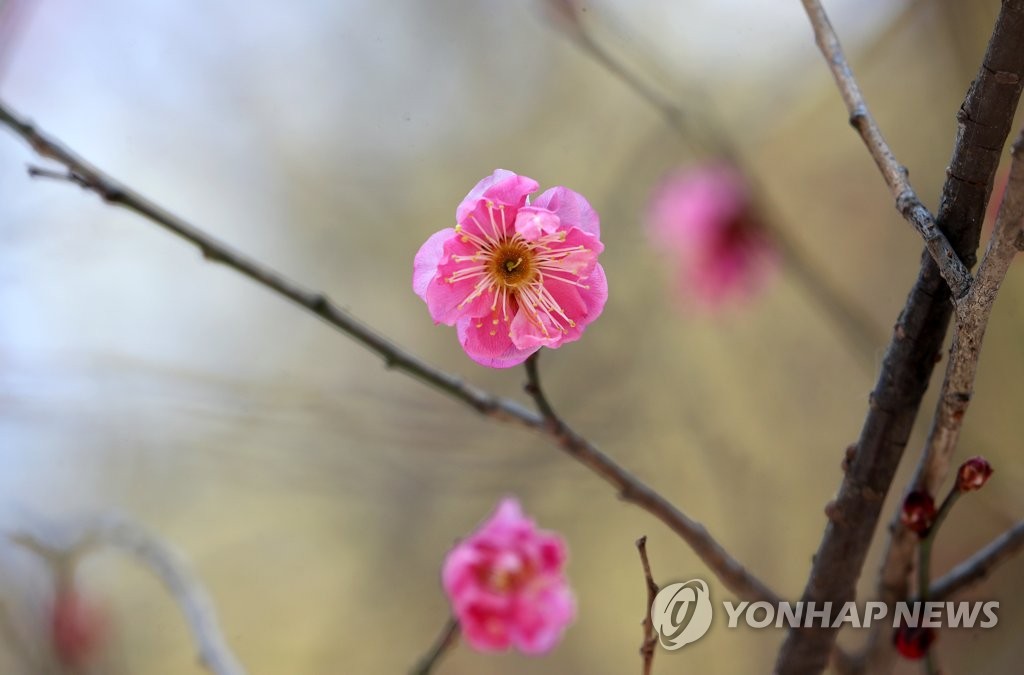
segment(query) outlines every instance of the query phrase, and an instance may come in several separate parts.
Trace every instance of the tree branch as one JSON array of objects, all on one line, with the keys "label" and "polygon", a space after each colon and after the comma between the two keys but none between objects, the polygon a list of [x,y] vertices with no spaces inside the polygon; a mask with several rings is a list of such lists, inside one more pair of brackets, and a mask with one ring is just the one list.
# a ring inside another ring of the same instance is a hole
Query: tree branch
[{"label": "tree branch", "polygon": [[652,671],[654,654],[657,641],[651,616],[651,609],[659,590],[658,586],[653,579],[646,549],[647,535],[639,538],[636,542],[644,574],[647,593],[646,612],[642,623],[643,629],[643,640],[640,650],[642,658],[642,675],[651,675]]},{"label": "tree branch", "polygon": [[638,506],[659,519],[686,541],[725,586],[743,599],[775,601],[778,597],[759,580],[744,569],[705,529],[583,437],[564,424],[554,426],[544,417],[526,409],[517,402],[490,394],[424,362],[395,344],[329,300],[325,294],[309,290],[291,281],[271,268],[244,255],[121,184],[37,129],[0,101],[0,121],[26,140],[40,156],[55,160],[69,171],[62,177],[96,193],[106,201],[139,214],[198,247],[206,259],[229,267],[314,314],[383,358],[386,365],[413,376],[469,406],[485,416],[542,431],[557,442],[562,450],[612,485],[623,500]]},{"label": "tree branch", "polygon": [[850,124],[857,130],[879,169],[896,202],[897,210],[910,222],[923,238],[926,246],[953,292],[953,297],[959,299],[967,293],[971,283],[971,275],[927,208],[921,203],[909,181],[907,168],[899,163],[870,112],[847,61],[838,38],[819,0],[801,0],[814,30],[817,45],[827,60],[850,116]]},{"label": "tree branch", "polygon": [[[806,601],[841,603],[855,598],[855,587],[882,508],[917,415],[922,398],[940,352],[952,309],[948,286],[930,253],[923,255],[920,272],[898,320],[877,381],[859,439],[836,498],[802,598]],[[1024,0],[1004,0],[984,61],[958,115],[958,131],[936,222],[966,266],[973,265],[982,223],[992,182],[1021,92],[1021,79],[1024,69]],[[837,631],[830,628],[803,628],[790,631],[776,661],[776,671],[784,675],[820,672],[824,668]]]},{"label": "tree branch", "polygon": [[1000,565],[1022,550],[1024,550],[1024,520],[1001,535],[975,554],[954,568],[944,576],[932,583],[929,593],[929,598],[936,601],[942,601],[984,580]]},{"label": "tree branch", "polygon": [[69,565],[96,549],[104,546],[118,549],[130,555],[156,575],[179,606],[191,631],[202,665],[214,675],[245,675],[245,671],[232,652],[220,629],[213,604],[199,580],[192,575],[184,561],[170,548],[158,538],[133,522],[120,518],[106,517],[88,523],[76,530],[70,542],[59,544],[45,540],[33,533],[23,532],[12,535],[10,539],[58,567]]},{"label": "tree branch", "polygon": [[[921,489],[935,495],[946,477],[959,438],[964,418],[971,400],[984,336],[996,296],[1017,250],[1016,242],[1024,223],[1024,130],[1012,147],[1012,161],[1002,204],[999,210],[993,234],[978,270],[974,285],[957,309],[957,321],[944,380],[925,447],[908,490]],[[908,596],[908,571],[912,569],[916,535],[904,528],[897,510],[890,523],[891,536],[879,577],[879,597],[890,605]],[[873,635],[866,653],[874,668],[881,668],[883,662],[890,662],[894,656],[885,635]]]},{"label": "tree branch", "polygon": [[443,655],[457,643],[459,632],[459,623],[454,617],[450,617],[439,635],[429,650],[413,668],[409,675],[429,675],[433,670]]}]

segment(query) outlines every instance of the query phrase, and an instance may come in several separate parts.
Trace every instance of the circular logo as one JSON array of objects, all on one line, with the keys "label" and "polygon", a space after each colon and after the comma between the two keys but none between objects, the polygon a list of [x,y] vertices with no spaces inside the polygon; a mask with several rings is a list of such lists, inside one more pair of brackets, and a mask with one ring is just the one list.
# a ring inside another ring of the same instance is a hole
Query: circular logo
[{"label": "circular logo", "polygon": [[694,579],[686,582],[671,584],[661,589],[655,598],[651,608],[651,617],[654,628],[658,632],[661,645],[668,650],[676,650],[701,638],[708,630],[711,624],[713,613],[708,586],[703,580]]}]

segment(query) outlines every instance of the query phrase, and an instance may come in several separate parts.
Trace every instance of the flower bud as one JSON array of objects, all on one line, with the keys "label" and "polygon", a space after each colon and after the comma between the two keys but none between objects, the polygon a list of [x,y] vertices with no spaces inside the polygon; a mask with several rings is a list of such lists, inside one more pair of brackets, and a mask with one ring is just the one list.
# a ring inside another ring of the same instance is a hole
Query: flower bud
[{"label": "flower bud", "polygon": [[965,461],[959,468],[957,479],[957,489],[962,492],[977,490],[984,486],[994,470],[989,462],[981,456],[976,456]]},{"label": "flower bud", "polygon": [[918,626],[919,627],[900,626],[894,633],[893,643],[898,653],[903,657],[910,660],[918,660],[924,657],[937,636],[933,628]]},{"label": "flower bud", "polygon": [[905,497],[901,511],[901,521],[905,527],[923,537],[927,534],[936,516],[936,508],[933,498],[928,492],[921,490],[914,490]]}]

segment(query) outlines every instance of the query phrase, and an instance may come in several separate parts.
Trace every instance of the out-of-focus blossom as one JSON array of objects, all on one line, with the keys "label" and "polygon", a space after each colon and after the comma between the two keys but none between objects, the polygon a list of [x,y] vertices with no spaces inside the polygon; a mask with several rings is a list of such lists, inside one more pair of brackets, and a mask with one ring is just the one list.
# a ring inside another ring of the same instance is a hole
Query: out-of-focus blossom
[{"label": "out-of-focus blossom", "polygon": [[936,638],[936,631],[929,627],[917,627],[901,626],[896,629],[893,639],[894,645],[898,653],[906,659],[917,660],[923,658]]},{"label": "out-of-focus blossom", "polygon": [[105,610],[97,603],[85,597],[71,585],[58,588],[49,616],[52,647],[60,664],[70,668],[80,668],[94,661],[101,653],[107,641],[109,633],[109,618]]},{"label": "out-of-focus blossom", "polygon": [[582,195],[563,187],[550,188],[530,203],[529,196],[539,185],[532,179],[499,169],[476,185],[456,209],[456,228],[447,228],[432,235],[420,249],[414,260],[413,289],[426,303],[434,322],[454,325],[466,354],[482,365],[500,368],[518,365],[543,346],[554,348],[579,339],[586,326],[601,314],[608,294],[605,274],[597,259],[602,250],[598,215]]},{"label": "out-of-focus blossom", "polygon": [[934,521],[937,513],[933,497],[928,492],[921,490],[914,490],[905,497],[901,511],[901,521],[905,527],[922,537],[926,535]]},{"label": "out-of-focus blossom", "polygon": [[965,461],[959,468],[957,478],[957,489],[962,492],[977,490],[984,486],[987,481],[994,471],[990,463],[984,458],[980,456],[976,456]]},{"label": "out-of-focus blossom", "polygon": [[649,230],[656,244],[670,256],[675,267],[680,292],[684,299],[695,305],[709,309],[718,308],[730,299],[746,297],[761,288],[776,265],[777,256],[760,219],[753,207],[748,183],[740,171],[728,165],[716,164],[695,167],[674,172],[667,176],[654,191],[648,207]]},{"label": "out-of-focus blossom", "polygon": [[524,515],[517,500],[509,498],[502,501],[493,515],[472,534],[460,542],[449,552],[443,565],[442,582],[465,639],[473,648],[483,651],[501,651],[511,647],[528,654],[542,654],[553,648],[575,616],[575,601],[564,573],[568,550],[561,537],[554,533],[538,529],[533,521]]}]

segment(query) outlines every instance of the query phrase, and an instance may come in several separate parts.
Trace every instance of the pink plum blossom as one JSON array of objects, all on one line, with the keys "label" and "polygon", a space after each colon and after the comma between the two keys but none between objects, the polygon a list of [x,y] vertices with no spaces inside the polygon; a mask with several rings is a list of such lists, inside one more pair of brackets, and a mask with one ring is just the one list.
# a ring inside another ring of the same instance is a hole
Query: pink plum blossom
[{"label": "pink plum blossom", "polygon": [[60,584],[50,612],[50,633],[53,649],[58,661],[63,665],[73,669],[79,669],[96,660],[104,648],[109,636],[109,617],[104,607],[87,598],[73,586]]},{"label": "pink plum blossom", "polygon": [[494,514],[473,533],[458,543],[448,554],[443,566],[442,583],[467,643],[479,651],[501,651],[513,647],[526,654],[542,654],[553,648],[575,616],[575,601],[563,571],[567,560],[567,546],[558,534],[538,529],[533,521],[524,515],[516,498],[506,498],[499,505]]},{"label": "pink plum blossom", "polygon": [[528,196],[539,188],[536,181],[500,168],[478,183],[456,209],[456,226],[436,232],[420,248],[414,259],[413,290],[424,300],[435,323],[456,326],[458,337],[467,355],[482,365],[504,369],[521,363],[543,346],[554,348],[579,339],[586,326],[600,315],[608,295],[605,273],[597,259],[602,250],[598,215],[582,195],[563,187],[550,188],[531,202]]},{"label": "pink plum blossom", "polygon": [[680,290],[686,300],[708,309],[720,307],[732,297],[745,297],[762,286],[769,270],[774,266],[775,254],[763,226],[752,206],[748,184],[740,171],[728,165],[708,165],[677,171],[665,178],[655,191],[649,204],[649,222],[652,238],[675,260]]}]

